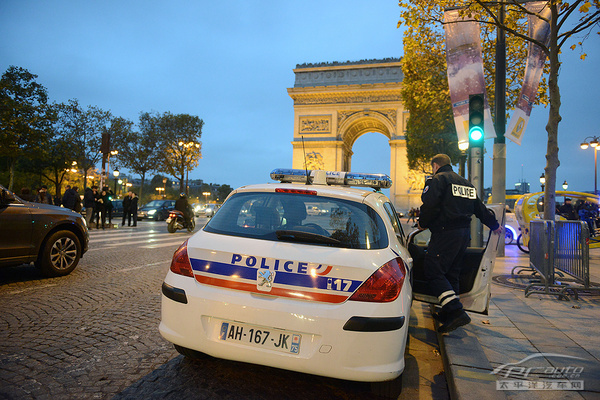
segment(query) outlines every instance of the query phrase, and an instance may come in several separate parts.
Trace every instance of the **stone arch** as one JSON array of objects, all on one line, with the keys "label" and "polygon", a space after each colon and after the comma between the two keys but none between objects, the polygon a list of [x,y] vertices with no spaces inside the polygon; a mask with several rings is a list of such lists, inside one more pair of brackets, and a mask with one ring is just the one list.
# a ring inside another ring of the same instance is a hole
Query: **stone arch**
[{"label": "stone arch", "polygon": [[293,168],[302,168],[347,171],[351,171],[352,148],[356,140],[365,133],[371,132],[380,133],[388,138],[390,146],[390,177],[394,181],[389,195],[398,210],[407,210],[420,204],[420,194],[424,181],[414,177],[415,173],[407,169],[405,128],[408,115],[401,100],[402,73],[399,59],[386,59],[355,62],[311,64],[299,65],[294,71],[296,78],[294,87],[287,90],[294,103],[294,138],[292,142],[293,150]]}]

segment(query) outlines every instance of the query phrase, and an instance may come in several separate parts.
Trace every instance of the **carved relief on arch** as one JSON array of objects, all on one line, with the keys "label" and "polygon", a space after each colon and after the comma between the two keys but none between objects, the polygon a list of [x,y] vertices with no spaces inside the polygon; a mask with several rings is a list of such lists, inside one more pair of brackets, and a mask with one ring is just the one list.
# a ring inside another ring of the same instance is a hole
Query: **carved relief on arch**
[{"label": "carved relief on arch", "polygon": [[337,126],[341,127],[345,121],[356,115],[362,115],[366,116],[374,114],[377,114],[385,119],[390,125],[393,132],[397,131],[396,130],[397,122],[397,109],[382,109],[380,110],[371,110],[349,111],[339,111],[337,116],[338,116]]}]

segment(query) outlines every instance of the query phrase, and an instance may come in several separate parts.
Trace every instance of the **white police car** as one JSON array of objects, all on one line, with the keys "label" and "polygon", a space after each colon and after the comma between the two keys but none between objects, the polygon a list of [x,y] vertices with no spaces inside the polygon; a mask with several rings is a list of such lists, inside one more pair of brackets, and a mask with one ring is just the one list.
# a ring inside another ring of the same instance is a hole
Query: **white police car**
[{"label": "white police car", "polygon": [[[413,292],[411,282],[413,259],[407,248],[403,231],[392,203],[383,193],[371,189],[389,188],[393,182],[386,175],[312,171],[289,170],[273,170],[271,177],[281,183],[245,186],[235,190],[205,227],[189,239],[175,252],[171,266],[162,286],[162,316],[159,331],[181,354],[191,357],[204,353],[212,356],[342,379],[372,382],[393,380],[404,371],[404,357]],[[415,252],[422,258],[426,242],[414,239]],[[308,207],[316,207],[328,213],[307,213]],[[489,297],[489,279],[486,275],[488,290],[484,303]],[[424,300],[437,301],[425,295]]]}]

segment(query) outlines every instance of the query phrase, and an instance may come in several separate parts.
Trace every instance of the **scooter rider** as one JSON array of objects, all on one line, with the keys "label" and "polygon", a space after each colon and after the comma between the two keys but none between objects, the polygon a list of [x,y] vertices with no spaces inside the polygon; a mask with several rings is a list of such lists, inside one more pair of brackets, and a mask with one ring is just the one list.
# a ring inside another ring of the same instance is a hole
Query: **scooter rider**
[{"label": "scooter rider", "polygon": [[182,212],[185,220],[186,226],[189,226],[193,215],[190,204],[189,203],[187,197],[185,193],[180,193],[180,198],[176,201],[174,209]]}]

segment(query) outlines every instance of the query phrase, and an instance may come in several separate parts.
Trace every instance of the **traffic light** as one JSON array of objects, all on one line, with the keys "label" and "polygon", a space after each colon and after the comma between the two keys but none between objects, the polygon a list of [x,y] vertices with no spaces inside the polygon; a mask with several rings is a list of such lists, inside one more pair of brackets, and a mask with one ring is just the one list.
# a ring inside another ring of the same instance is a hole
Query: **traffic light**
[{"label": "traffic light", "polygon": [[469,95],[469,145],[471,148],[476,147],[483,147],[484,141],[484,98],[482,94]]}]

